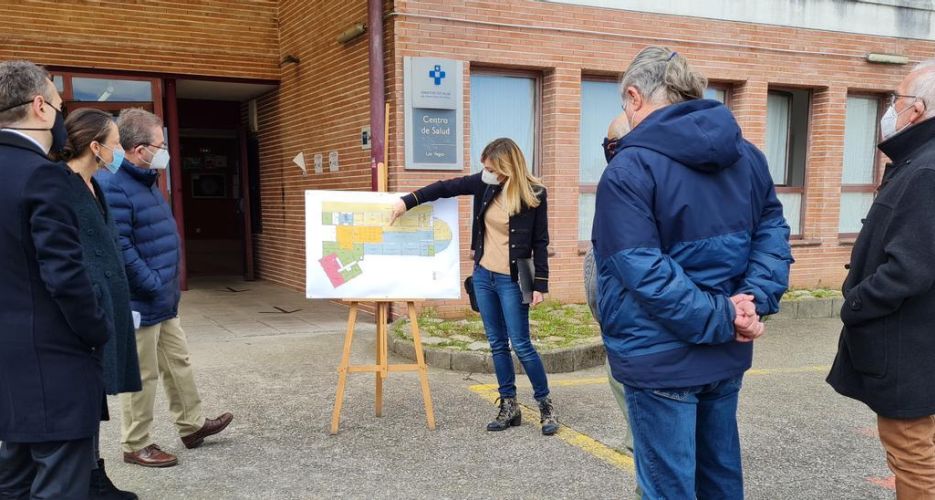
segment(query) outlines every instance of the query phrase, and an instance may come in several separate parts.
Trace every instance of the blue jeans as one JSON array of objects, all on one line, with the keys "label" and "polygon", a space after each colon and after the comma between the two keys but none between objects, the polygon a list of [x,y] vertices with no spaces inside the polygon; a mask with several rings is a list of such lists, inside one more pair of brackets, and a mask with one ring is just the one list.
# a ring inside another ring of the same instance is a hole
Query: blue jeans
[{"label": "blue jeans", "polygon": [[691,498],[728,500],[744,498],[740,447],[736,416],[739,392],[742,381],[742,375],[701,386],[669,389],[643,389],[625,386],[629,417],[633,432],[638,484],[645,499],[686,499]]},{"label": "blue jeans", "polygon": [[478,306],[490,346],[501,398],[516,398],[515,373],[510,349],[511,345],[530,380],[537,400],[547,397],[549,392],[546,374],[541,360],[530,339],[529,322],[529,305],[522,303],[522,293],[517,283],[513,282],[510,276],[491,272],[478,265],[473,273],[473,285]]}]

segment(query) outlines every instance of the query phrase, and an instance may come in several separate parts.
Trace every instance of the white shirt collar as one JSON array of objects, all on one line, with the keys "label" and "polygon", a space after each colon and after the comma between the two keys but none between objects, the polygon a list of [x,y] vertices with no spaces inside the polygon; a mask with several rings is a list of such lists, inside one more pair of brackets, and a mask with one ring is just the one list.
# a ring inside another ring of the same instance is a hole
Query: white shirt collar
[{"label": "white shirt collar", "polygon": [[0,131],[4,131],[13,133],[25,138],[32,142],[34,144],[42,151],[46,154],[48,154],[48,150],[43,146],[34,138],[18,130],[13,129],[9,128],[0,128]]}]

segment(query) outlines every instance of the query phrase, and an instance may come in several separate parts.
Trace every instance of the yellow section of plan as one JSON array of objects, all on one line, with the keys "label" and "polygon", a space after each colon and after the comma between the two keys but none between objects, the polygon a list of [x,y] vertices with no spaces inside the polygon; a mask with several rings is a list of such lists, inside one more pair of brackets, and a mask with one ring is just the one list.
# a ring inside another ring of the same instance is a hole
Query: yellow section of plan
[{"label": "yellow section of plan", "polygon": [[369,226],[339,226],[336,228],[337,234],[337,241],[341,249],[352,249],[354,244],[381,243],[383,240],[383,233],[382,228]]},{"label": "yellow section of plan", "polygon": [[434,233],[434,239],[436,242],[441,241],[449,241],[452,239],[452,235],[450,227],[445,222],[441,220],[437,220],[433,225]]},{"label": "yellow section of plan", "polygon": [[386,227],[387,232],[403,232],[424,231],[432,228],[432,221],[433,207],[430,205],[421,205],[408,211],[391,226]]}]

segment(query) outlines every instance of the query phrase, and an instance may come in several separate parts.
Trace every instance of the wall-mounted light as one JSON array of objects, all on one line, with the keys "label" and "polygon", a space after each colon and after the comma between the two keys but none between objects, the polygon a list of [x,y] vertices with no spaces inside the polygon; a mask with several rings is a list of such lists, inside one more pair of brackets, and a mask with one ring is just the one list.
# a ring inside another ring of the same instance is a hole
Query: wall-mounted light
[{"label": "wall-mounted light", "polygon": [[283,58],[280,65],[283,66],[287,64],[291,64],[293,63],[298,64],[301,60],[296,56],[292,54],[286,54]]},{"label": "wall-mounted light", "polygon": [[908,64],[909,58],[906,56],[891,54],[871,53],[866,54],[866,61],[871,63],[884,64],[890,64],[901,65]]},{"label": "wall-mounted light", "polygon": [[337,40],[339,43],[346,43],[358,37],[366,32],[366,28],[364,24],[360,23],[357,23],[347,29],[338,35]]}]

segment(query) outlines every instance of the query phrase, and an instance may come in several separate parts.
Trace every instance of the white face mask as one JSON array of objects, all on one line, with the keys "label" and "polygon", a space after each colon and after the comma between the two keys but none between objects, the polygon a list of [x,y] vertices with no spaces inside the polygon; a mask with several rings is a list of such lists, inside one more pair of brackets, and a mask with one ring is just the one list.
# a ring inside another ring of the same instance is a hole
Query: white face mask
[{"label": "white face mask", "polygon": [[149,164],[152,169],[165,169],[169,166],[170,156],[166,149],[161,149],[161,147],[153,157]]},{"label": "white face mask", "polygon": [[486,169],[482,169],[482,176],[481,178],[483,182],[489,185],[499,185],[500,183],[497,175],[490,171]]},{"label": "white face mask", "polygon": [[880,124],[881,135],[884,140],[896,133],[896,129],[898,114],[895,110],[894,106],[890,105],[884,114],[881,119]]},{"label": "white face mask", "polygon": [[[885,140],[894,135],[902,129],[898,130],[897,129],[898,116],[904,112],[912,108],[912,106],[908,106],[901,112],[897,112],[894,105],[890,105],[880,121],[880,130],[882,139]],[[908,123],[902,128],[904,129],[910,125]]]}]

